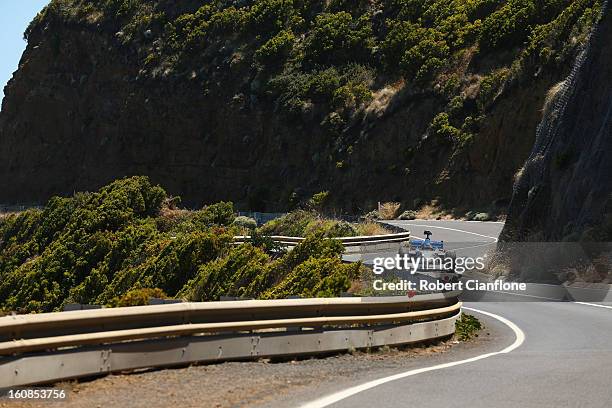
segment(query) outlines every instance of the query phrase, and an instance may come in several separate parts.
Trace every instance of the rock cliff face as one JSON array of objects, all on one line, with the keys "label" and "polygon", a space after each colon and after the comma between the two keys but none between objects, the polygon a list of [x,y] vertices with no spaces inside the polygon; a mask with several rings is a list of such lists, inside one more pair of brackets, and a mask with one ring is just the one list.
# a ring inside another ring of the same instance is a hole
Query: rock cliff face
[{"label": "rock cliff face", "polygon": [[507,241],[612,241],[612,41],[612,15],[610,5],[606,3],[602,20],[576,63],[572,72],[553,92],[546,114],[538,127],[536,142],[516,184],[505,228],[502,235]]},{"label": "rock cliff face", "polygon": [[[538,127],[534,147],[521,171],[516,183],[505,226],[502,232],[496,259],[502,268],[492,268],[512,279],[553,283],[612,283],[612,44],[612,15],[609,4],[604,3],[603,17],[577,60],[571,73],[565,80],[551,89],[543,118]],[[602,300],[604,292],[598,293]]]},{"label": "rock cliff face", "polygon": [[[513,176],[530,153],[547,90],[568,74],[573,51],[564,45],[578,43],[592,1],[585,0],[564,15],[552,13],[533,22],[545,28],[554,23],[561,34],[550,41],[543,35],[547,61],[524,56],[527,51],[510,44],[507,49],[478,53],[477,41],[447,55],[449,62],[426,87],[378,68],[367,90],[373,94],[357,107],[331,112],[313,97],[302,102],[299,116],[281,113],[278,100],[259,90],[267,80],[254,59],[266,37],[228,34],[224,37],[206,37],[201,53],[182,51],[178,64],[167,69],[164,51],[178,34],[179,13],[189,13],[192,22],[211,13],[197,1],[185,2],[180,9],[165,1],[135,2],[137,10],[99,11],[91,1],[57,0],[28,29],[28,45],[16,73],[7,86],[0,116],[0,203],[37,203],[55,195],[95,189],[122,176],[145,175],[191,205],[230,199],[240,208],[274,211],[284,209],[315,192],[329,190],[333,206],[348,212],[368,211],[377,201],[396,200],[408,205],[435,199],[446,208],[505,206],[512,195]],[[576,122],[590,125],[568,130],[556,139],[568,139],[545,157],[552,162],[557,151],[563,152],[564,169],[552,171],[548,191],[560,192],[555,186],[574,186],[571,194],[554,198],[555,217],[565,217],[586,202],[602,202],[595,178],[586,183],[567,183],[575,174],[606,179],[603,131],[594,133],[609,108],[603,92],[609,89],[609,66],[605,67],[605,47],[601,47],[600,75],[589,77],[578,98],[590,97],[592,110],[573,107]],[[284,29],[295,31],[293,50],[283,68],[288,73],[307,52],[318,20],[307,17],[314,12],[302,12],[295,25]],[[386,22],[400,15],[394,10],[369,10],[375,3],[363,1],[376,41],[385,46]],[[474,30],[494,7],[468,16]],[[537,61],[517,74],[513,70],[530,58]],[[581,133],[601,142],[601,148],[579,138]],[[136,27],[133,42],[125,41],[127,27]],[[373,47],[367,64],[377,65],[377,47]],[[455,127],[445,125],[440,114],[447,111]],[[586,209],[579,222],[587,223],[594,212]],[[329,2],[313,2],[321,14]],[[514,206],[513,225],[523,225]],[[455,80],[454,95],[442,90]],[[460,108],[448,108],[459,100]]]}]

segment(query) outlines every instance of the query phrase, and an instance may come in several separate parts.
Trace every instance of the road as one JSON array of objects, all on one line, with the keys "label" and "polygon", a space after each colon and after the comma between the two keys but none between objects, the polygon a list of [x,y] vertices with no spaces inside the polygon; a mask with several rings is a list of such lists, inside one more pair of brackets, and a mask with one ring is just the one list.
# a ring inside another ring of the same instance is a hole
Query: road
[{"label": "road", "polygon": [[[418,240],[423,239],[425,229],[432,232],[431,240],[443,240],[445,243],[445,248],[456,252],[458,256],[467,257],[471,257],[486,256],[488,251],[494,248],[504,223],[494,222],[479,222],[424,220],[401,221],[397,220],[392,220],[385,223],[411,231],[411,236],[413,240]],[[396,253],[377,253],[364,255],[361,259],[365,264],[371,264],[373,258],[384,256],[394,256]]]},{"label": "road", "polygon": [[[518,297],[512,294],[502,294],[502,302],[483,301],[488,297],[478,297],[479,302],[465,302],[467,307],[490,313],[508,320],[507,324],[486,315],[473,311],[486,325],[500,327],[503,334],[496,350],[471,351],[465,355],[450,353],[432,369],[426,366],[406,372],[391,373],[384,377],[371,377],[364,373],[362,380],[349,386],[343,384],[336,389],[330,388],[321,394],[290,403],[308,408],[337,407],[446,407],[595,407],[606,408],[612,406],[612,306],[604,303],[602,308],[595,305],[553,301],[542,302],[537,298]],[[461,256],[476,256],[484,254],[494,244],[503,225],[499,223],[484,223],[453,221],[397,221],[393,224],[412,230],[418,236],[421,228],[431,230],[436,240],[443,240]],[[500,354],[494,353],[511,346],[513,350]],[[508,324],[516,326],[514,330]]]}]

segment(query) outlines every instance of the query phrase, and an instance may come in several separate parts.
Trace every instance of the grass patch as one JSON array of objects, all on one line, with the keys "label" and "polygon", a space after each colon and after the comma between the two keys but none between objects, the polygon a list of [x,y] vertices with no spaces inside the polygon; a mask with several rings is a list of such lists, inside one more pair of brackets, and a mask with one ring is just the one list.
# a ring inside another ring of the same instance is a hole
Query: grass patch
[{"label": "grass patch", "polygon": [[460,341],[466,341],[478,336],[478,332],[483,329],[483,325],[481,323],[477,318],[473,316],[468,314],[462,313],[461,317],[456,321],[456,326],[455,337]]},{"label": "grass patch", "polygon": [[385,235],[392,233],[386,228],[377,222],[365,221],[366,222],[357,223],[355,227],[359,236]]},{"label": "grass patch", "polygon": [[396,218],[398,214],[401,204],[396,202],[385,202],[380,205],[378,212],[381,219],[386,220],[392,220]]}]

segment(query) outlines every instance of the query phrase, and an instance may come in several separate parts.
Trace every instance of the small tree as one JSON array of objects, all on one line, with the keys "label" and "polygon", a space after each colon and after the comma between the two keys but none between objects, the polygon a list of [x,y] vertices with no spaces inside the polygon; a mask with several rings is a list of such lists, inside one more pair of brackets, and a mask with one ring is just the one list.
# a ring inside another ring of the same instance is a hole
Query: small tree
[{"label": "small tree", "polygon": [[249,217],[243,216],[237,216],[233,222],[233,224],[239,227],[244,231],[242,232],[248,231],[250,235],[256,228],[257,227],[257,223],[255,219]]},{"label": "small tree", "polygon": [[329,191],[323,191],[313,195],[308,202],[308,207],[313,210],[318,212],[322,212],[329,199]]}]

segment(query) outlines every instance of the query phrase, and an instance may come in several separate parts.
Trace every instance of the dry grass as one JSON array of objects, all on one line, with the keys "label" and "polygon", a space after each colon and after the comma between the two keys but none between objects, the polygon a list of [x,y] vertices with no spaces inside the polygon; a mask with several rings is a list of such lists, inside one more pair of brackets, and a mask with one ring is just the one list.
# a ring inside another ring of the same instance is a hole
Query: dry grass
[{"label": "dry grass", "polygon": [[520,167],[514,175],[513,178],[513,182],[516,183],[523,175],[525,170],[525,166],[523,165],[524,166]]},{"label": "dry grass", "polygon": [[473,99],[477,98],[480,88],[481,83],[483,78],[481,75],[475,74],[476,75],[471,75],[464,80],[468,84],[464,88],[462,95],[465,99]]},{"label": "dry grass", "polygon": [[390,231],[380,224],[375,222],[366,222],[355,225],[358,232],[358,235],[363,236],[379,235],[383,235],[390,234]]},{"label": "dry grass", "polygon": [[553,103],[556,99],[565,82],[566,81],[562,81],[552,86],[548,91],[546,95],[545,100],[542,111],[543,111],[543,115],[547,115],[548,114]]},{"label": "dry grass", "polygon": [[396,202],[386,202],[379,205],[379,215],[381,219],[386,220],[391,220],[395,219],[398,215],[401,204]]},{"label": "dry grass", "polygon": [[431,202],[424,205],[416,211],[416,219],[453,219],[453,215],[441,209],[437,201],[433,199]]},{"label": "dry grass", "polygon": [[3,219],[8,217],[12,215],[17,215],[21,213],[20,211],[17,211],[13,212],[0,212],[0,220],[4,220]]},{"label": "dry grass", "polygon": [[379,117],[383,115],[393,100],[397,93],[403,89],[405,85],[404,80],[400,80],[393,84],[387,86],[373,93],[372,100],[366,108],[365,110],[367,115],[372,115],[375,117]]},{"label": "dry grass", "polygon": [[190,211],[185,209],[173,209],[165,207],[162,207],[160,210],[159,216],[164,218],[171,219],[176,219],[182,216],[187,215],[191,212]]}]

